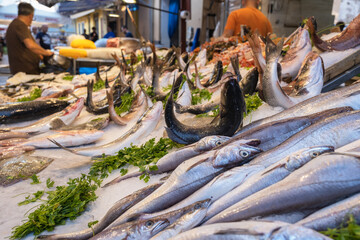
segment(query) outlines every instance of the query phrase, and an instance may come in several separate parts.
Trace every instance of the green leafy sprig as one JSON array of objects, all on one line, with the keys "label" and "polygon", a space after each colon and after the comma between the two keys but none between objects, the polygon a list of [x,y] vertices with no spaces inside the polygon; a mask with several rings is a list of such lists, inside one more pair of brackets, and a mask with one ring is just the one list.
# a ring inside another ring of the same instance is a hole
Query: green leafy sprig
[{"label": "green leafy sprig", "polygon": [[135,96],[134,92],[132,90],[131,93],[126,93],[121,96],[122,102],[122,103],[119,107],[115,107],[115,109],[116,113],[120,116],[122,113],[127,112],[129,111]]},{"label": "green leafy sprig", "polygon": [[328,236],[329,237],[336,240],[353,240],[360,239],[360,225],[357,224],[355,219],[353,215],[350,215],[349,219],[346,224],[347,225],[346,227],[342,226],[343,227],[333,229],[329,229],[325,231],[322,231],[321,233]]},{"label": "green leafy sprig", "polygon": [[31,95],[27,96],[17,99],[18,102],[32,101],[40,97],[41,97],[42,91],[40,88],[34,88],[30,93],[30,94]]},{"label": "green leafy sprig", "polygon": [[105,81],[101,79],[99,79],[99,80],[95,82],[93,87],[93,91],[98,91],[105,88]]}]

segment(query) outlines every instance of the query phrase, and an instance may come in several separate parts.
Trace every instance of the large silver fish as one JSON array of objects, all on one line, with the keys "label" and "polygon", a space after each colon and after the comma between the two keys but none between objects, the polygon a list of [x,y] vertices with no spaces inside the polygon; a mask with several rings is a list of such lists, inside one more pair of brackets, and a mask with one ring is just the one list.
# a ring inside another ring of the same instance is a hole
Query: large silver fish
[{"label": "large silver fish", "polygon": [[214,178],[216,176],[232,166],[244,164],[249,161],[262,151],[254,146],[246,145],[249,144],[258,145],[260,141],[248,141],[242,144],[229,145],[224,148],[217,151],[210,151],[190,159],[184,162],[177,167],[163,185],[153,193],[145,199],[130,209],[114,222],[111,226],[115,226],[126,222],[133,214],[148,213],[152,213],[167,208],[185,198]]},{"label": "large silver fish", "polygon": [[244,132],[259,125],[278,120],[294,117],[304,116],[329,109],[334,108],[347,106],[351,107],[356,110],[360,110],[360,82],[352,85],[334,90],[330,92],[324,93],[309,99],[297,104],[292,107],[272,116],[252,122],[252,123],[242,128],[239,132]]},{"label": "large silver fish", "polygon": [[208,211],[205,221],[236,203],[249,196],[269,186],[278,182],[286,177],[291,173],[305,164],[314,158],[326,152],[334,151],[334,148],[329,146],[320,146],[318,147],[311,147],[300,150],[296,152],[276,163],[264,169],[259,171],[255,174],[245,179],[245,181],[237,187],[231,191],[215,201],[211,206]]},{"label": "large silver fish", "polygon": [[351,214],[355,218],[356,222],[360,222],[360,193],[359,193],[346,199],[331,205],[319,210],[300,221],[296,224],[319,231],[324,231],[330,228],[336,228],[340,226],[345,223],[348,219]]},{"label": "large silver fish", "polygon": [[33,175],[38,173],[47,167],[53,160],[53,159],[45,157],[35,156],[31,156],[28,154],[22,154],[15,157],[0,161],[0,186],[6,186],[17,182],[27,178]]},{"label": "large silver fish", "polygon": [[334,202],[348,195],[356,193],[360,191],[360,157],[337,153],[329,153],[316,158],[297,170],[281,181],[262,190],[240,201],[208,220],[205,224],[210,224],[220,222],[229,222],[243,220],[256,216],[262,216],[271,214],[311,208],[325,206]]}]

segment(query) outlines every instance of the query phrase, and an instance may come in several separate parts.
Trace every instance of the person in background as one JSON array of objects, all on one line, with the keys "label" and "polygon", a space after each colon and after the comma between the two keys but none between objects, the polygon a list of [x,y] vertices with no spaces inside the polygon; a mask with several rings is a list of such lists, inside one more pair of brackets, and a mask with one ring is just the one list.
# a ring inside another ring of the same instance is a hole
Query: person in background
[{"label": "person in background", "polygon": [[34,26],[32,28],[32,32],[31,33],[34,39],[36,39],[36,38],[38,31],[38,27]]},{"label": "person in background", "polygon": [[94,42],[98,40],[98,34],[96,32],[96,27],[92,27],[92,32],[90,34],[90,40]]},{"label": "person in background", "polygon": [[108,32],[105,34],[103,38],[112,38],[116,37],[115,34],[110,26],[108,26],[107,29]]},{"label": "person in background", "polygon": [[62,44],[66,44],[66,38],[65,31],[66,30],[62,29],[61,28],[60,33],[59,39]]},{"label": "person in background", "polygon": [[244,25],[252,31],[258,30],[261,35],[265,37],[268,33],[272,33],[272,28],[270,22],[262,12],[258,10],[260,0],[242,0],[242,4],[243,8],[234,11],[229,14],[224,31],[221,37],[226,38],[233,36],[241,35],[242,25]]},{"label": "person in background", "polygon": [[84,28],[83,33],[82,35],[86,38],[84,39],[89,39],[90,37],[86,32],[86,28],[85,30]]},{"label": "person in background", "polygon": [[24,72],[28,74],[40,74],[39,62],[45,56],[52,56],[53,52],[45,49],[38,45],[33,38],[29,29],[31,25],[34,15],[34,9],[30,3],[20,2],[18,6],[18,17],[13,20],[10,24],[7,30],[6,35],[6,40],[8,51],[8,55],[10,67],[11,74],[15,74],[19,72]]},{"label": "person in background", "polygon": [[48,28],[48,26],[46,25],[42,25],[41,30],[36,36],[36,40],[37,42],[42,48],[47,49],[51,49],[51,38],[49,34],[47,34]]},{"label": "person in background", "polygon": [[121,29],[121,30],[125,35],[125,37],[133,38],[134,37],[132,33],[128,30],[126,26],[122,26]]}]

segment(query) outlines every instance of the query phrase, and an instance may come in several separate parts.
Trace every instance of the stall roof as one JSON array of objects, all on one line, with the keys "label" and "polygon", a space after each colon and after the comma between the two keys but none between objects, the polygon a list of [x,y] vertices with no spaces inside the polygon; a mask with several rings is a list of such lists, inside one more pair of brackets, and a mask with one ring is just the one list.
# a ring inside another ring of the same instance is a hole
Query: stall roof
[{"label": "stall roof", "polygon": [[109,3],[113,3],[115,1],[113,0],[80,0],[78,1],[69,1],[61,2],[59,3],[58,12],[61,14],[67,15],[71,15],[75,13],[82,12],[92,9],[95,9],[107,6]]}]

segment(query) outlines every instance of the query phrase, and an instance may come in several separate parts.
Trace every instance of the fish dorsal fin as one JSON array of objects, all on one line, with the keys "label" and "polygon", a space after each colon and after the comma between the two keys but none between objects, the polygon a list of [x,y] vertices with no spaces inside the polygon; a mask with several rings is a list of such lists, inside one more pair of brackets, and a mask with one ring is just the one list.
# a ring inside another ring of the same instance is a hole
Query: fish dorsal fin
[{"label": "fish dorsal fin", "polygon": [[50,122],[50,129],[53,130],[59,129],[63,127],[67,126],[60,118],[56,118]]},{"label": "fish dorsal fin", "polygon": [[278,168],[282,168],[285,167],[285,164],[279,164],[275,166],[271,168],[270,168],[266,171],[262,173],[262,176],[266,175],[267,173],[271,172],[276,169]]}]

